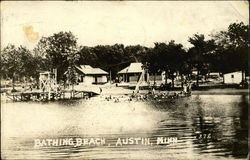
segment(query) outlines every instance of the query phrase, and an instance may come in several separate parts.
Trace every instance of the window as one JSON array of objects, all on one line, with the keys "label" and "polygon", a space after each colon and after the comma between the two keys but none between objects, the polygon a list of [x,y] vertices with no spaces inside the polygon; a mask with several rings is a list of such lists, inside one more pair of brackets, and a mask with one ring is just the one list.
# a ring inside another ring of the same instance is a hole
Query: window
[{"label": "window", "polygon": [[234,75],[231,75],[231,78],[234,78]]}]

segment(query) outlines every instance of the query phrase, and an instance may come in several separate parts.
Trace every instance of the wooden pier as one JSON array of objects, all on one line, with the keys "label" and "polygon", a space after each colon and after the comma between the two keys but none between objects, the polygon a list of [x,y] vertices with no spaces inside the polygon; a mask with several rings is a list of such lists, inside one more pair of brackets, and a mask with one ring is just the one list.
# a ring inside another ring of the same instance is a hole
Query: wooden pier
[{"label": "wooden pier", "polygon": [[6,93],[7,98],[14,101],[51,101],[55,100],[72,99],[89,98],[93,96],[98,95],[98,93],[93,92],[89,91],[77,90],[64,90],[56,92],[45,92],[37,90],[38,91],[30,91],[20,92]]}]

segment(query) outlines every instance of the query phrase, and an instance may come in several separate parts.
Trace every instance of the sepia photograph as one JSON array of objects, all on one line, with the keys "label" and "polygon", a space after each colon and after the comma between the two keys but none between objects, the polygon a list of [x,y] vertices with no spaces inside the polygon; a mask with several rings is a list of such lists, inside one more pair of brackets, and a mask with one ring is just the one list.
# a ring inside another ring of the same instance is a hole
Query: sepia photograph
[{"label": "sepia photograph", "polygon": [[1,149],[1,160],[68,160],[72,159],[83,160],[190,160],[250,160],[248,132],[249,80],[249,4],[247,0],[235,1],[128,1],[1,1],[0,17],[1,21],[0,37],[1,45],[0,63]]}]

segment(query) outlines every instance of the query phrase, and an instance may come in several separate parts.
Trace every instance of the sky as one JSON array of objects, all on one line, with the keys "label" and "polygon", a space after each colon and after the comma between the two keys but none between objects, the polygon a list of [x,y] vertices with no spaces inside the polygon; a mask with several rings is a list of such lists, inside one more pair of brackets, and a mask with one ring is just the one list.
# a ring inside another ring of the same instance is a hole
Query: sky
[{"label": "sky", "polygon": [[191,46],[187,39],[197,33],[204,34],[209,39],[208,35],[222,30],[226,30],[230,23],[243,21],[245,24],[249,24],[248,1],[165,1],[110,1],[97,1],[93,2],[87,1],[42,1],[30,2],[32,1],[13,2],[5,1],[1,3],[1,46],[2,48],[9,44],[22,45],[32,49],[35,47],[41,37],[45,36],[50,36],[61,31],[71,31],[78,39],[78,45],[90,46],[101,45],[112,45],[116,43],[121,43],[125,45],[136,45],[138,44],[149,47],[153,47],[155,42],[168,42],[173,39],[178,43],[182,43],[186,48]]}]

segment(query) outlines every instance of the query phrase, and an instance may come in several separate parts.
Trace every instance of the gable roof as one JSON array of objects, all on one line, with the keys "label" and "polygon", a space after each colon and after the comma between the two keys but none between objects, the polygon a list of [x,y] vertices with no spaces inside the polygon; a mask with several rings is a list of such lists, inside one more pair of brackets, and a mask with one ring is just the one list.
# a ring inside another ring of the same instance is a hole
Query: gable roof
[{"label": "gable roof", "polygon": [[128,70],[128,73],[133,73],[142,72],[143,71],[142,67],[142,63],[131,63]]},{"label": "gable roof", "polygon": [[99,68],[94,68],[89,65],[80,65],[80,67],[76,66],[76,68],[80,71],[85,74],[93,75],[98,74],[109,74],[107,72]]},{"label": "gable roof", "polygon": [[118,74],[135,73],[141,73],[143,71],[142,67],[142,63],[131,63],[129,66],[118,72]]},{"label": "gable roof", "polygon": [[118,74],[124,74],[128,72],[129,66],[125,68],[118,72]]},{"label": "gable roof", "polygon": [[234,72],[230,72],[224,73],[224,75],[229,74],[242,74],[242,71],[236,71]]}]

